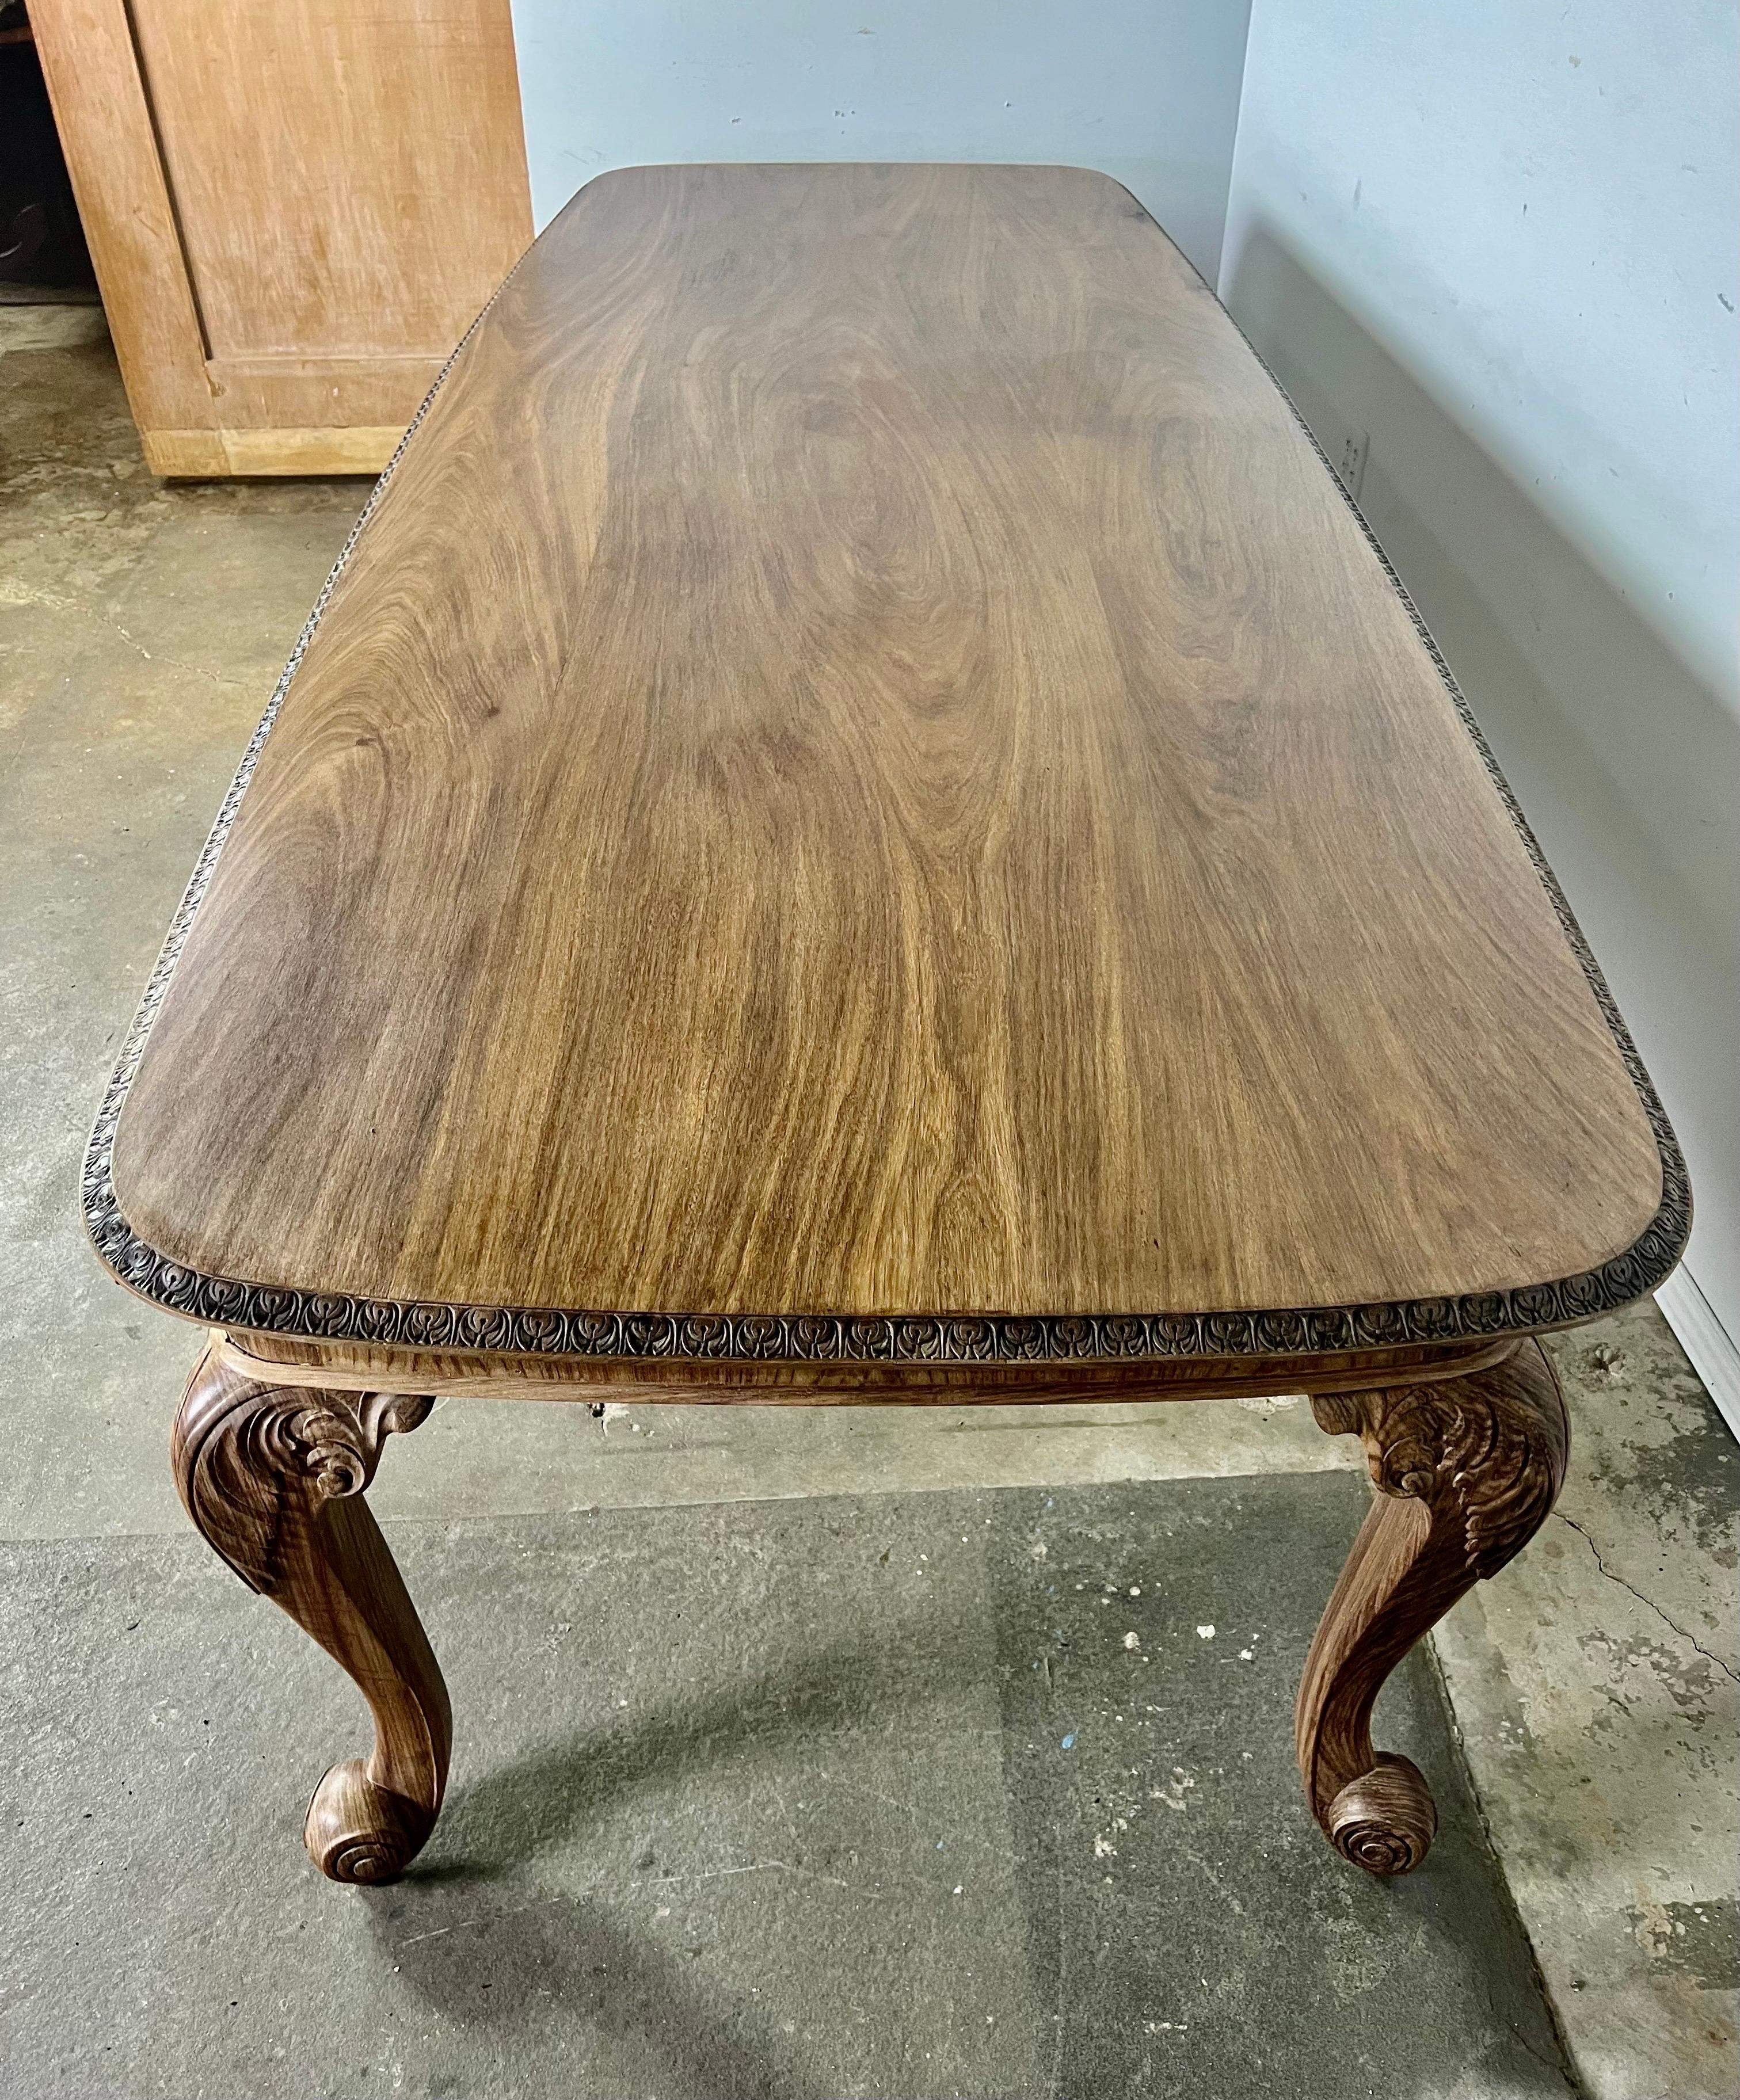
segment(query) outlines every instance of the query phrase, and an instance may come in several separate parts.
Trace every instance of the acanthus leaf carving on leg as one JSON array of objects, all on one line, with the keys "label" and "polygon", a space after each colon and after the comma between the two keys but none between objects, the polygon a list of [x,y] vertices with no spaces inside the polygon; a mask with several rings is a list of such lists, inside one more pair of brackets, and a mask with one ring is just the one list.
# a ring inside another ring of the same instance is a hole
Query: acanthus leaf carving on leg
[{"label": "acanthus leaf carving on leg", "polygon": [[1539,1342],[1531,1339],[1486,1370],[1432,1383],[1313,1397],[1314,1415],[1327,1432],[1360,1434],[1380,1498],[1367,1518],[1317,1630],[1301,1682],[1296,1723],[1299,1766],[1314,1814],[1336,1850],[1376,1873],[1406,1873],[1423,1859],[1436,1831],[1436,1811],[1426,1780],[1409,1759],[1371,1749],[1371,1709],[1384,1680],[1409,1649],[1476,1582],[1497,1573],[1540,1528],[1564,1480],[1569,1426],[1557,1381]]},{"label": "acanthus leaf carving on leg", "polygon": [[309,1809],[304,1839],[321,1869],[337,1880],[372,1882],[395,1877],[426,1839],[439,1814],[450,1749],[451,1714],[438,1666],[391,1556],[363,1498],[388,1436],[416,1428],[433,1405],[427,1396],[347,1392],[264,1384],[235,1370],[214,1347],[194,1370],[177,1419],[171,1446],[176,1480],[194,1525],[244,1581],[296,1619],[347,1670],[366,1696],[377,1725],[373,1755],[335,1765],[321,1781]]}]

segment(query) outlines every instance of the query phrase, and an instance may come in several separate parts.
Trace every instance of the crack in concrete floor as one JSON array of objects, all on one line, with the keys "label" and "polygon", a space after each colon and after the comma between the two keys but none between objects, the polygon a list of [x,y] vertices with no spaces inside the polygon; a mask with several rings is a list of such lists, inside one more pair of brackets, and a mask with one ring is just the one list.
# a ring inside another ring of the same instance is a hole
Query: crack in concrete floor
[{"label": "crack in concrete floor", "polygon": [[1598,1571],[1605,1579],[1615,1582],[1655,1614],[1679,1638],[1737,1685],[1740,1685],[1740,1673],[1704,1647],[1689,1630],[1679,1625],[1658,1603],[1605,1565],[1596,1542],[1584,1527],[1561,1511],[1555,1510],[1552,1514],[1586,1542]]}]

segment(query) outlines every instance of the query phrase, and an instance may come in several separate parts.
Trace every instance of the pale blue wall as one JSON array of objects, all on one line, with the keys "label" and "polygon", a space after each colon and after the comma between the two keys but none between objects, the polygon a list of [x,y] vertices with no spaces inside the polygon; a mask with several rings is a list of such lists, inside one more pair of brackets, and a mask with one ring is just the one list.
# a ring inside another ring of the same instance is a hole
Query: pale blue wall
[{"label": "pale blue wall", "polygon": [[1740,303],[1740,107],[1734,90],[1740,31],[1727,1],[1460,0],[1455,7],[1397,7],[1389,0],[1257,0],[1253,8],[1220,289],[1335,456],[1349,435],[1370,434],[1362,505],[1458,674],[1584,925],[1676,1122],[1691,1166],[1698,1217],[1688,1265],[1731,1335],[1740,1336],[1740,682],[1736,594],[1740,584],[1740,374],[1734,308]]},{"label": "pale blue wall", "polygon": [[593,174],[620,165],[696,161],[965,160],[1067,163],[1101,169],[1127,184],[1212,280],[1219,257],[1249,5],[1243,0],[513,0],[535,218],[541,227]]}]

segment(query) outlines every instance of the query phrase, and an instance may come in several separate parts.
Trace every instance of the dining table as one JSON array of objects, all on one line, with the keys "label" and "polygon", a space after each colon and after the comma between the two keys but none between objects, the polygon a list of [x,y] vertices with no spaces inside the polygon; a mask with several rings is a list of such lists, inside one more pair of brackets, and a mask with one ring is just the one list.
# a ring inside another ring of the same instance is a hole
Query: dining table
[{"label": "dining table", "polygon": [[1306,1806],[1339,1852],[1377,1875],[1416,1866],[1437,1825],[1427,1776],[1371,1740],[1372,1703],[1395,1665],[1475,1582],[1496,1575],[1542,1525],[1565,1475],[1568,1418],[1541,1338],[1638,1299],[1671,1273],[1689,1231],[1688,1176],[1666,1117],[1587,944],[1421,615],[1300,416],[1217,297],[1130,192],[1101,173],[1035,165],[793,164],[620,168],[594,179],[539,236],[446,362],[322,589],[201,854],[99,1114],[83,1175],[83,1214],[100,1259],[128,1290],[208,1330],[172,1432],[174,1477],[198,1532],[350,1674],[373,1713],[373,1745],[320,1780],[304,1835],[327,1876],[367,1884],[400,1875],[437,1824],[453,1725],[441,1670],[364,1495],[386,1445],[445,1400],[931,1407],[1305,1394],[1323,1432],[1361,1437],[1376,1493],[1303,1665],[1295,1732]]}]

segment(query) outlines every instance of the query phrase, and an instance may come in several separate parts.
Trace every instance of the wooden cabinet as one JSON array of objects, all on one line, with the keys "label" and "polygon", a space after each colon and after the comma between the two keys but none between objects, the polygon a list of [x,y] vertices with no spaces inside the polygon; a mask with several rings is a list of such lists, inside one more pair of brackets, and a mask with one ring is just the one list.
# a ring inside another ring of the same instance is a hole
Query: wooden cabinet
[{"label": "wooden cabinet", "polygon": [[509,0],[33,0],[35,33],[128,393],[151,470],[166,477],[373,471],[382,466],[451,348],[532,239],[531,213]]}]

